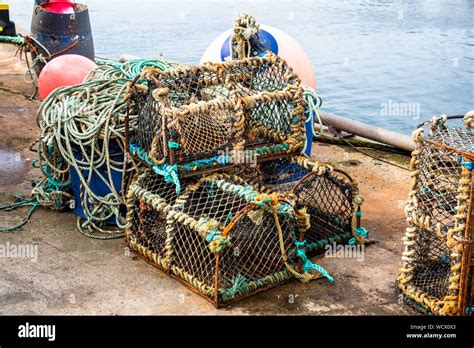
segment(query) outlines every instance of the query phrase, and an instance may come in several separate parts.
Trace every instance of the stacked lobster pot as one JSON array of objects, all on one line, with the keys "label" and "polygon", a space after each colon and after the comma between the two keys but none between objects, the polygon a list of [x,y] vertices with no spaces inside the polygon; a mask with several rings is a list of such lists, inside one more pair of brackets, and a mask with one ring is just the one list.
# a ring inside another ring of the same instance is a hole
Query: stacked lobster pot
[{"label": "stacked lobster pot", "polygon": [[397,282],[405,300],[424,313],[438,315],[472,315],[474,289],[472,272],[473,262],[473,228],[472,217],[473,183],[472,170],[474,166],[474,118],[472,113],[465,116],[465,127],[456,126],[456,121],[444,116],[436,117],[422,124],[413,134],[416,147],[412,157],[411,165],[413,181],[405,211],[409,226],[403,239],[404,243],[403,264]]},{"label": "stacked lobster pot", "polygon": [[213,64],[169,69],[165,72],[148,68],[129,86],[128,97],[138,111],[137,129],[129,135],[130,155],[142,162],[145,169],[128,190],[126,233],[129,246],[154,265],[176,278],[218,307],[248,296],[294,277],[304,281],[323,277],[334,281],[328,272],[308,259],[307,252],[314,255],[328,244],[364,242],[368,234],[360,225],[362,199],[358,194],[357,185],[347,174],[299,155],[305,146],[305,106],[299,79],[281,58],[269,52],[264,56]]}]

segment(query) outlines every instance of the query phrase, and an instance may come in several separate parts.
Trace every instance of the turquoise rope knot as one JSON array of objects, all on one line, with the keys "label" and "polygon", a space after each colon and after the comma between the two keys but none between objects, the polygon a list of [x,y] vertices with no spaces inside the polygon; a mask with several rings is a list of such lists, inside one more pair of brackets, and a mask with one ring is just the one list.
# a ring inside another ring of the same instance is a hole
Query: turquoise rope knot
[{"label": "turquoise rope knot", "polygon": [[221,231],[217,226],[217,222],[208,220],[205,218],[201,218],[199,221],[196,229],[204,238],[209,244],[209,249],[214,253],[220,253],[225,250],[225,248],[231,246],[231,237],[229,236],[224,237],[221,235]]},{"label": "turquoise rope knot", "polygon": [[208,232],[206,236],[205,235],[205,240],[208,242],[212,242],[214,240],[219,236],[220,236],[220,230],[216,228]]},{"label": "turquoise rope knot", "polygon": [[164,164],[160,166],[154,165],[152,169],[157,174],[163,176],[166,182],[175,184],[176,188],[176,193],[179,194],[181,190],[181,186],[179,180],[177,164],[171,166],[166,164]]},{"label": "turquoise rope knot", "polygon": [[[366,238],[368,238],[368,231],[363,227],[358,227],[360,228],[355,228],[355,232],[356,236]],[[355,245],[357,242],[356,238],[352,237],[348,242],[349,245]]]},{"label": "turquoise rope knot", "polygon": [[358,227],[360,228],[355,228],[356,235],[364,238],[367,238],[368,234],[368,231],[363,227]]},{"label": "turquoise rope knot", "polygon": [[212,241],[210,242],[209,247],[211,251],[212,252],[216,254],[220,253],[226,249],[224,248],[230,247],[231,243],[231,238],[230,236],[222,237],[219,230],[219,234],[214,236]]},{"label": "turquoise rope knot", "polygon": [[304,273],[308,273],[311,269],[315,270],[326,278],[331,282],[334,282],[334,278],[322,267],[318,265],[311,262],[308,258],[305,252],[306,239],[302,241],[295,241],[294,243],[296,247],[296,256],[300,258],[301,259],[303,263],[302,268]]},{"label": "turquoise rope knot", "polygon": [[130,143],[129,146],[131,154],[137,155],[140,159],[144,161],[152,167],[153,172],[164,177],[165,181],[169,183],[175,184],[176,188],[176,193],[179,194],[181,190],[180,180],[179,182],[178,168],[176,164],[171,166],[167,164],[158,165],[152,162],[149,155],[147,151],[134,144]]},{"label": "turquoise rope knot", "polygon": [[168,147],[171,149],[178,149],[180,146],[180,144],[175,142],[169,141],[168,143]]}]

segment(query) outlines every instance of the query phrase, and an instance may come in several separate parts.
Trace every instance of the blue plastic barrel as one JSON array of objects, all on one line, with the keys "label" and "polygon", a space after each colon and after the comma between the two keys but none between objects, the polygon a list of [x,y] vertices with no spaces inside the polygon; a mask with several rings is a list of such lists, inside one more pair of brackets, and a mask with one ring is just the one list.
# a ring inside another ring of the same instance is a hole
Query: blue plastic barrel
[{"label": "blue plastic barrel", "polygon": [[[312,121],[308,122],[305,122],[306,139],[307,145],[305,152],[306,155],[309,156],[311,155],[312,146],[313,138],[313,131],[314,125]],[[306,111],[305,114],[306,119],[308,118],[308,114]]]},{"label": "blue plastic barrel", "polygon": [[[70,171],[71,177],[72,190],[75,201],[75,206],[73,210],[74,214],[83,218],[86,218],[86,216],[81,203],[81,185],[79,176],[75,168],[71,167]],[[104,197],[112,191],[109,188],[95,171],[93,172],[89,187],[97,196]],[[118,144],[115,140],[110,140],[109,147],[110,159],[114,161],[123,162],[124,158],[124,154]],[[112,179],[115,190],[120,193],[122,185],[122,170],[111,170]],[[105,179],[108,180],[107,166],[105,164],[100,167],[96,168]],[[80,160],[84,159],[79,149],[74,149],[75,159]],[[106,221],[106,225],[117,225],[115,216]],[[89,174],[89,169],[82,169],[81,173],[84,178],[88,178]],[[126,213],[126,209],[125,205],[120,206],[121,215],[124,217]],[[101,141],[98,146],[102,146]],[[83,187],[82,190],[84,192]]]}]

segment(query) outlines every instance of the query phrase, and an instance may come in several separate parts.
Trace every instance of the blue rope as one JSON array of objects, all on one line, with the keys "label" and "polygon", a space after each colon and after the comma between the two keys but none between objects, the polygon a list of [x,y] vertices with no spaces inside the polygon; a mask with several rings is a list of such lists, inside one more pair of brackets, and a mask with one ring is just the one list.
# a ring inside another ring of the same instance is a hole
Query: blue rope
[{"label": "blue rope", "polygon": [[[465,160],[464,156],[461,156],[461,164],[467,168],[469,170],[473,170],[474,168],[474,162],[466,161]],[[471,152],[473,152],[474,151],[474,147],[472,147],[468,150]]]},{"label": "blue rope", "polygon": [[465,161],[464,156],[461,156],[461,164],[469,170],[473,170],[474,166],[474,162]]}]

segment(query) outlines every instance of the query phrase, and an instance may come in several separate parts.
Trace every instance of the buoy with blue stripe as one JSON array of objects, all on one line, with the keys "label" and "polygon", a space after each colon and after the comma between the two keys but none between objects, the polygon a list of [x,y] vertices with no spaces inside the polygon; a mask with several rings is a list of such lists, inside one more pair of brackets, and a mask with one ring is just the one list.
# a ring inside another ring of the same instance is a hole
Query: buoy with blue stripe
[{"label": "buoy with blue stripe", "polygon": [[[262,56],[269,50],[283,58],[294,70],[296,74],[300,77],[302,83],[314,89],[316,88],[316,80],[313,68],[309,58],[297,41],[283,31],[268,25],[260,24],[258,33],[249,39],[252,43],[250,52],[250,56]],[[209,62],[222,62],[231,58],[231,47],[230,43],[232,33],[234,29],[230,29],[218,36],[208,47],[201,58],[200,63]]]}]

